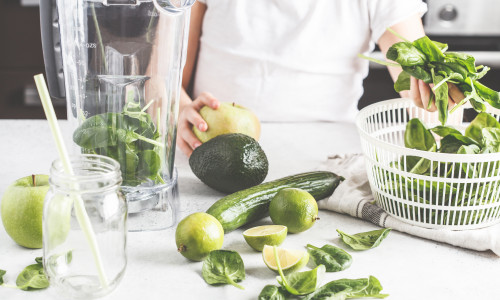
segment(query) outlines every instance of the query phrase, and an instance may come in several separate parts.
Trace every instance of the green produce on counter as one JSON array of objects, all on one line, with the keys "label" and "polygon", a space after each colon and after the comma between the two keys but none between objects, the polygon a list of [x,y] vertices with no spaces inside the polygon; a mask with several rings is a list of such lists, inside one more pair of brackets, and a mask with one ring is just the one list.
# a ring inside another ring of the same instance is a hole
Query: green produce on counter
[{"label": "green produce on counter", "polygon": [[258,300],[285,300],[288,298],[289,294],[284,288],[272,285],[266,285],[261,292],[258,297]]},{"label": "green produce on counter", "polygon": [[350,267],[352,263],[352,256],[344,250],[339,248],[332,245],[325,245],[320,248],[314,246],[309,243],[306,247],[308,250],[310,256],[313,260],[316,265],[320,265],[321,264],[325,266],[327,272],[336,272],[344,270]]},{"label": "green produce on counter", "polygon": [[202,276],[207,283],[211,285],[226,284],[230,284],[240,289],[244,289],[242,286],[236,283],[245,279],[245,270],[243,261],[240,255],[236,251],[224,250],[213,250],[204,261],[202,269]]},{"label": "green produce on counter", "polygon": [[1,206],[1,217],[6,233],[18,244],[27,248],[42,248],[42,221],[44,200],[49,188],[49,175],[30,175],[17,180],[6,189],[2,197]]},{"label": "green produce on counter", "polygon": [[224,232],[220,223],[212,216],[202,212],[198,212],[185,217],[177,226],[175,235],[178,252],[188,259],[195,261],[202,261],[208,256],[211,251],[220,249],[222,247],[224,238]]},{"label": "green produce on counter", "polygon": [[189,164],[193,172],[202,182],[218,191],[226,193],[232,193],[238,191],[260,184],[266,178],[268,171],[268,161],[264,152],[256,140],[248,135],[237,133],[230,133],[216,136],[195,149],[189,159]]},{"label": "green produce on counter", "polygon": [[446,51],[449,45],[431,40],[426,36],[410,42],[389,28],[387,29],[405,41],[403,41],[392,45],[386,53],[386,58],[397,63],[382,61],[359,54],[359,56],[383,65],[398,66],[403,69],[394,85],[395,90],[399,92],[410,89],[410,77],[412,76],[434,86],[429,105],[435,104],[438,110],[439,119],[444,126],[448,117],[448,83],[454,83],[465,96],[452,110],[451,112],[469,101],[474,109],[478,112],[485,112],[487,103],[495,108],[500,108],[500,93],[480,84],[479,80],[491,69],[486,66],[476,66],[474,56],[464,53]]},{"label": "green produce on counter", "polygon": [[[309,256],[308,252],[303,250],[287,249],[277,247],[278,256],[281,263],[280,266],[283,273],[287,275],[297,271],[301,269],[306,266],[309,260]],[[276,258],[274,254],[274,247],[276,246],[265,245],[262,252],[263,260],[266,266],[271,270],[279,274],[278,267]]]},{"label": "green produce on counter", "polygon": [[274,224],[285,225],[291,233],[297,233],[305,231],[311,228],[319,218],[318,217],[318,207],[315,198],[310,194],[308,192],[298,188],[283,188],[273,197],[269,205],[269,214],[271,219]]},{"label": "green produce on counter", "polygon": [[337,233],[338,232],[343,242],[355,250],[367,250],[379,246],[381,242],[385,239],[391,230],[390,228],[386,228],[367,232],[363,232],[351,235],[343,232],[337,229]]},{"label": "green produce on counter", "polygon": [[287,227],[280,225],[264,225],[251,228],[243,232],[244,240],[255,250],[261,252],[264,248],[265,245],[274,246],[278,246],[283,243],[287,235]]},{"label": "green produce on counter", "polygon": [[338,300],[362,298],[378,298],[380,299],[385,298],[390,295],[380,293],[383,289],[378,279],[371,275],[369,278],[351,279],[341,279],[329,282],[307,296],[302,300],[321,300],[334,299]]},{"label": "green produce on counter", "polygon": [[326,271],[325,266],[321,265],[318,266],[314,269],[309,271],[299,272],[295,272],[285,276],[282,270],[279,259],[278,250],[276,246],[273,247],[274,255],[276,260],[278,271],[280,275],[277,278],[278,283],[284,288],[292,295],[305,295],[310,293],[316,290],[319,286],[324,275]]},{"label": "green produce on counter", "polygon": [[49,286],[49,282],[45,274],[42,261],[42,257],[36,257],[35,260],[36,264],[29,265],[19,274],[16,280],[16,286],[4,284],[3,276],[6,274],[6,270],[0,270],[0,286],[11,288],[15,288],[23,290],[28,291],[43,289],[47,288]]},{"label": "green produce on counter", "polygon": [[272,198],[283,188],[300,188],[308,192],[317,200],[323,199],[331,195],[336,188],[344,179],[344,178],[331,172],[323,171],[310,172],[294,175],[268,182],[231,194],[215,202],[207,211],[219,221],[224,229],[224,232],[227,233],[249,223],[268,216],[269,212],[269,204]]}]

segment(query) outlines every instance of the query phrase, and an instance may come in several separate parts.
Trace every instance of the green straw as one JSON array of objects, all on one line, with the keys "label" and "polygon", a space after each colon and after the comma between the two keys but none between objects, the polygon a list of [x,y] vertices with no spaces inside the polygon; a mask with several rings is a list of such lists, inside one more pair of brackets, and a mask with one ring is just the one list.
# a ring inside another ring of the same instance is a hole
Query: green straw
[{"label": "green straw", "polygon": [[[69,175],[74,175],[74,172],[70,162],[69,156],[64,143],[51,100],[44,78],[43,74],[37,74],[34,78],[47,120],[56,144],[60,159],[62,161],[65,172]],[[78,221],[81,227],[92,252],[98,273],[101,285],[105,288],[109,286],[104,270],[94,231],[87,213],[82,198],[79,196],[74,196],[75,213]]]}]

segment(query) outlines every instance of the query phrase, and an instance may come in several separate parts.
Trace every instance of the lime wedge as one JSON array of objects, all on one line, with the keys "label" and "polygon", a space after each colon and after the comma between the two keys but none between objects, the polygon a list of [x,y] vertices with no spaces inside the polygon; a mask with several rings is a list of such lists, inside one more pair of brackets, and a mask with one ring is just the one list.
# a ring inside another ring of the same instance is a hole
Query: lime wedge
[{"label": "lime wedge", "polygon": [[[307,251],[301,250],[285,249],[281,248],[277,248],[280,265],[284,274],[292,273],[299,270],[304,267],[307,263],[309,259],[309,255]],[[266,245],[262,251],[263,255],[263,259],[267,267],[272,270],[278,273],[278,270],[274,254],[273,247]]]},{"label": "lime wedge", "polygon": [[265,225],[251,228],[243,232],[243,235],[246,241],[251,247],[257,251],[262,251],[265,245],[276,246],[280,245],[285,239],[287,235],[287,227],[282,225]]}]

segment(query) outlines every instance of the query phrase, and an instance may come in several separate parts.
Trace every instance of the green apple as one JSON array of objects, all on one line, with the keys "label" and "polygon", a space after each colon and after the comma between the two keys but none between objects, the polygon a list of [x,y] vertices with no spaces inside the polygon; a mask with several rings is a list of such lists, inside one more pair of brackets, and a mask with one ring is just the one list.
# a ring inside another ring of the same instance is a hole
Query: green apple
[{"label": "green apple", "polygon": [[20,245],[29,248],[42,248],[42,220],[44,199],[49,189],[49,175],[32,175],[17,180],[7,188],[2,198],[1,205],[1,216],[4,227],[6,231],[13,240]]},{"label": "green apple", "polygon": [[245,134],[257,140],[260,138],[260,121],[252,111],[244,107],[234,103],[222,102],[219,107],[215,110],[205,105],[200,111],[200,114],[207,123],[208,127],[207,131],[203,132],[194,126],[193,131],[197,138],[203,143],[219,135],[231,133],[240,133]]}]

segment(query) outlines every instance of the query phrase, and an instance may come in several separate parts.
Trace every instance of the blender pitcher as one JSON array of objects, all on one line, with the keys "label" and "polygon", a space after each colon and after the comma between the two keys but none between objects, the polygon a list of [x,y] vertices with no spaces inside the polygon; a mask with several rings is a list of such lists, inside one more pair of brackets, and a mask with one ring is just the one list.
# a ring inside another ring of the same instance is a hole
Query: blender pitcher
[{"label": "blender pitcher", "polygon": [[130,231],[159,230],[175,225],[178,206],[177,175],[174,163],[178,108],[181,86],[182,71],[185,62],[190,8],[194,0],[41,0],[40,5],[43,49],[49,87],[52,98],[66,98],[68,119],[72,134],[66,141],[73,153],[98,154],[110,157],[119,162],[123,181],[121,189],[128,202],[128,226]]}]

